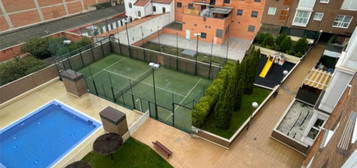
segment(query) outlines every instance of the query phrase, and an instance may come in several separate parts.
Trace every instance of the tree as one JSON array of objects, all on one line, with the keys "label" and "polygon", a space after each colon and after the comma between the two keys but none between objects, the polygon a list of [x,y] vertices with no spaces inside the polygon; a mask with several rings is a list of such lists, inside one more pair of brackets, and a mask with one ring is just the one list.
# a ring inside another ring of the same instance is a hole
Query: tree
[{"label": "tree", "polygon": [[46,58],[51,56],[51,54],[48,48],[49,47],[48,42],[48,38],[33,38],[26,42],[22,47],[22,51],[25,53],[29,53],[37,58],[42,59]]},{"label": "tree", "polygon": [[234,88],[233,103],[233,110],[236,111],[240,109],[241,101],[242,92],[243,90],[241,84],[239,83],[241,78],[240,76],[241,66],[239,61],[237,61],[236,64],[235,68],[234,77],[232,81],[233,83]]},{"label": "tree", "polygon": [[262,44],[262,41],[263,43],[265,36],[268,34],[260,32],[256,35],[254,42],[255,40],[255,43],[260,44]]},{"label": "tree", "polygon": [[229,74],[226,74],[224,87],[225,89],[224,90],[220,95],[217,103],[215,107],[215,111],[216,127],[222,129],[228,129],[230,125],[230,122],[232,114],[232,92],[233,94],[232,86],[232,82],[230,82],[231,78]]},{"label": "tree", "polygon": [[272,35],[271,34],[267,34],[264,38],[263,43],[262,41],[262,45],[263,47],[272,48],[274,47],[274,39]]},{"label": "tree", "polygon": [[289,36],[285,33],[286,32],[279,34],[276,39],[275,41],[276,45],[280,46],[284,39],[285,39]]},{"label": "tree", "polygon": [[287,36],[287,37],[284,38],[280,44],[280,51],[285,52],[287,52],[292,46],[292,42],[291,38]]},{"label": "tree", "polygon": [[306,51],[308,47],[308,42],[306,38],[302,38],[300,39],[296,42],[296,43],[294,47],[294,50],[297,56],[300,55],[298,56],[302,56]]}]

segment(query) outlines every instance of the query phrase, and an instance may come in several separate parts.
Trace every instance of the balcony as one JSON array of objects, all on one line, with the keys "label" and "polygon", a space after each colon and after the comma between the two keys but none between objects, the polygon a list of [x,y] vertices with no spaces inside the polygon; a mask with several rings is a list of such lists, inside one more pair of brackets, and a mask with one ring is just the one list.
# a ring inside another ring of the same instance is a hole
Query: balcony
[{"label": "balcony", "polygon": [[217,7],[213,5],[207,4],[209,3],[198,2],[194,2],[194,3],[187,5],[189,6],[184,7],[184,14],[199,16],[205,17],[206,18],[210,18],[225,19],[229,17],[232,10],[232,8],[230,7]]}]

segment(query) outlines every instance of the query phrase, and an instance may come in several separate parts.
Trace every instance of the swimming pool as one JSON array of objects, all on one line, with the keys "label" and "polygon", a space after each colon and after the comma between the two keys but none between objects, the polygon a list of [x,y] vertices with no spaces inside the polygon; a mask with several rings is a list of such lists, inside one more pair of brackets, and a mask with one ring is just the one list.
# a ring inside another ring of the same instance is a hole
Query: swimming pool
[{"label": "swimming pool", "polygon": [[101,126],[101,124],[93,119],[63,104],[58,101],[54,100],[45,105],[26,116],[11,124],[0,131],[0,168],[4,167],[11,168],[34,167],[32,168],[50,167],[68,153]]}]

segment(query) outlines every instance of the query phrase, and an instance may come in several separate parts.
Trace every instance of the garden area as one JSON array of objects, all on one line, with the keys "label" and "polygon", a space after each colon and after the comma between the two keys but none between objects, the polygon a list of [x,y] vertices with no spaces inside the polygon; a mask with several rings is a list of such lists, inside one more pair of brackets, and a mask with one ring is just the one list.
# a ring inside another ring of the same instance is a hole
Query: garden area
[{"label": "garden area", "polygon": [[87,38],[83,38],[76,42],[65,43],[66,39],[62,37],[57,38],[52,37],[48,37],[44,38],[35,38],[28,41],[22,46],[22,53],[28,53],[29,55],[22,58],[18,57],[14,59],[0,64],[0,86],[39,70],[54,62],[52,62],[47,60],[48,58],[53,57],[61,56],[65,55],[70,56],[79,52],[79,49],[88,46],[91,44],[91,40]]},{"label": "garden area", "polygon": [[88,162],[94,168],[108,168],[115,167],[122,168],[120,167],[131,168],[172,168],[172,166],[168,163],[164,159],[148,146],[138,141],[133,138],[129,138],[117,152],[113,154],[113,159],[107,156],[102,155],[92,152],[86,155],[83,160]]},{"label": "garden area", "polygon": [[253,102],[257,102],[259,104],[269,95],[270,91],[266,89],[255,87],[254,84],[255,78],[257,74],[260,55],[260,50],[250,49],[242,62],[237,61],[236,63],[227,62],[212,83],[206,90],[204,95],[194,107],[192,111],[192,123],[194,126],[218,135],[228,139],[236,132],[255,110],[251,106]]},{"label": "garden area", "polygon": [[[178,48],[160,44],[160,45],[156,43],[152,42],[148,42],[144,44],[141,47],[169,54],[174,55],[191,59],[195,58],[195,56],[188,56],[181,53],[185,50],[184,49]],[[203,62],[208,63],[213,62],[211,63],[216,63],[222,65],[223,65],[226,60],[225,58],[220,57],[216,56],[212,56],[212,58],[210,55],[202,53],[197,53],[196,56],[197,56],[197,60]]]},{"label": "garden area", "polygon": [[293,41],[286,33],[282,33],[275,37],[272,34],[259,32],[256,36],[254,42],[255,45],[266,48],[282,52],[286,54],[292,55],[298,57],[302,57],[307,51],[309,47],[309,46],[308,42],[306,38],[301,38],[297,41]]}]

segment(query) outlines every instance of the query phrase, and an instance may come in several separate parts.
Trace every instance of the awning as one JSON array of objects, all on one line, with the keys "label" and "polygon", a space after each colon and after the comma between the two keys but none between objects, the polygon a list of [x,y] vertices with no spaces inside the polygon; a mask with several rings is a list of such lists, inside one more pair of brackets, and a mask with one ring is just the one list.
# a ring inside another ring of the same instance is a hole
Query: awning
[{"label": "awning", "polygon": [[326,89],[329,82],[332,76],[333,75],[329,72],[317,69],[312,69],[307,76],[304,81],[303,84],[308,86],[322,90],[324,90]]}]

